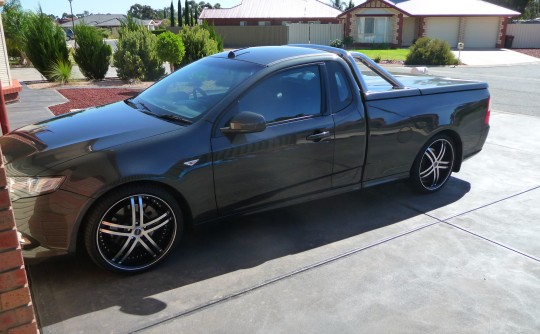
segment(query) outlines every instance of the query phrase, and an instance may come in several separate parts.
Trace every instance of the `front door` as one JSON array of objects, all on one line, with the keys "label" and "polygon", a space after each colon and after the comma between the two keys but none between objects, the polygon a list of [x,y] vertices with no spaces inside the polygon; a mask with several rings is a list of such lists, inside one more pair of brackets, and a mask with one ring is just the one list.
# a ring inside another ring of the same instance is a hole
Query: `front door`
[{"label": "front door", "polygon": [[240,111],[250,111],[263,115],[268,123],[265,131],[254,133],[227,135],[219,134],[212,139],[214,178],[217,204],[221,215],[237,212],[331,188],[331,177],[333,165],[334,141],[334,123],[331,115],[325,114],[323,106],[324,98],[321,76],[321,64],[313,64],[281,71],[265,79],[253,87],[236,102],[227,113],[231,116]]}]

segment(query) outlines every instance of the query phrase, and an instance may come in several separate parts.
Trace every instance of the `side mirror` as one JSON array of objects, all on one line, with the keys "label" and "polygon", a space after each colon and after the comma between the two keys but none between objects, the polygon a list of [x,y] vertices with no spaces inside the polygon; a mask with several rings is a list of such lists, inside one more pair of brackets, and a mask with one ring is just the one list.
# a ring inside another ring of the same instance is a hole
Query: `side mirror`
[{"label": "side mirror", "polygon": [[259,114],[248,111],[243,111],[234,116],[230,122],[229,127],[225,127],[220,129],[222,133],[251,133],[264,131],[266,128],[266,122],[264,116]]}]

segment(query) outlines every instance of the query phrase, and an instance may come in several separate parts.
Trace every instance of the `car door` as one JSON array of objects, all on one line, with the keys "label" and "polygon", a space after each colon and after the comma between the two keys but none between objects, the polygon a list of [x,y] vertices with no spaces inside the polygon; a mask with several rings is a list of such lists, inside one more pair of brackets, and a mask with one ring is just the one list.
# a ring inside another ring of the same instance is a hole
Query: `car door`
[{"label": "car door", "polygon": [[220,214],[224,215],[242,211],[328,189],[331,187],[331,177],[333,165],[334,141],[334,124],[332,116],[326,113],[322,74],[323,64],[311,64],[287,69],[267,77],[252,87],[235,102],[226,113],[226,117],[229,121],[238,112],[249,111],[264,116],[267,126],[264,131],[253,133],[224,134],[218,131],[212,139],[213,164],[216,200]]}]

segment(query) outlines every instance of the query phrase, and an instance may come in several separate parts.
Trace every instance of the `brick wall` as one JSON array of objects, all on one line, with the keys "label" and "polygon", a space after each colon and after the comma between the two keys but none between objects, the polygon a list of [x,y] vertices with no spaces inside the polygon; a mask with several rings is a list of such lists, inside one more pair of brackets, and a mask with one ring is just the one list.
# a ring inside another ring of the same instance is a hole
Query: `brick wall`
[{"label": "brick wall", "polygon": [[18,240],[14,217],[9,196],[9,192],[6,188],[6,180],[5,171],[0,158],[0,334],[15,334],[38,333],[37,326],[26,274],[20,247]]}]

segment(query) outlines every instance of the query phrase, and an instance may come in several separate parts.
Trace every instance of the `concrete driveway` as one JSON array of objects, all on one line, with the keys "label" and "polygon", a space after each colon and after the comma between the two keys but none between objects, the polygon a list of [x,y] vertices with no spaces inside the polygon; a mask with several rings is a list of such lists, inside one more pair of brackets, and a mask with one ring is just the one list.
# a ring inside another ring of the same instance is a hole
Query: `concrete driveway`
[{"label": "concrete driveway", "polygon": [[483,152],[464,164],[461,172],[454,176],[445,190],[430,196],[417,195],[404,184],[390,185],[248,217],[186,235],[181,245],[164,265],[149,273],[128,277],[117,276],[98,269],[86,259],[59,258],[29,266],[31,285],[43,333],[99,332],[212,333],[225,332],[246,333],[335,332],[344,333],[371,332],[399,333],[438,332],[481,333],[538,332],[540,328],[540,242],[539,208],[540,194],[540,137],[535,134],[540,126],[539,118],[493,112],[491,133]]},{"label": "concrete driveway", "polygon": [[540,118],[536,116],[509,114],[512,108],[492,112],[492,130],[483,151],[465,163],[443,191],[433,195],[417,195],[403,182],[251,216],[187,233],[171,258],[156,270],[141,275],[124,277],[99,270],[86,258],[56,258],[28,265],[34,299],[43,333],[99,332],[190,333],[299,333],[314,332],[347,333],[369,332],[386,333],[515,333],[536,333],[540,331],[540,226],[537,222],[540,216]]},{"label": "concrete driveway", "polygon": [[508,49],[466,49],[462,51],[453,51],[456,57],[458,57],[463,64],[471,66],[491,66],[510,65],[536,63],[540,63],[540,59],[533,57]]}]

